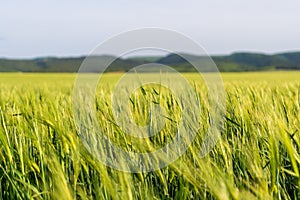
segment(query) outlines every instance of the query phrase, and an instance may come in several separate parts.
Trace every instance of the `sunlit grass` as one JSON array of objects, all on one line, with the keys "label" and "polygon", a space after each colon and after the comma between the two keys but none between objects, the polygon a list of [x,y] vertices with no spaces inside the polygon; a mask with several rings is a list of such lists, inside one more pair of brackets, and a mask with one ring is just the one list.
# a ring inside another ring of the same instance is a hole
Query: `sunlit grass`
[{"label": "sunlit grass", "polygon": [[[72,105],[72,89],[76,74],[20,74],[14,73],[0,74],[0,199],[166,199],[298,199],[300,195],[300,91],[300,72],[259,72],[255,73],[226,73],[222,74],[227,94],[226,100],[227,108],[221,137],[213,150],[204,158],[198,157],[203,135],[207,127],[208,115],[206,107],[205,90],[194,74],[183,74],[198,86],[197,92],[203,104],[203,112],[200,117],[202,126],[196,139],[184,155],[167,167],[153,172],[145,173],[125,173],[105,166],[99,162],[85,149],[78,136],[78,131],[74,125]],[[129,151],[143,150],[148,151],[163,145],[172,138],[172,121],[168,122],[165,129],[155,137],[145,141],[146,145],[139,147],[141,140],[124,140],[122,133],[112,122],[109,99],[114,85],[122,74],[104,74],[103,79],[104,85],[99,85],[97,94],[98,117],[102,128],[106,129],[106,134],[121,147]],[[136,123],[145,124],[149,121],[147,111],[142,109],[147,108],[149,98],[157,102],[159,96],[149,85],[145,95],[139,91],[132,96],[131,107]],[[166,90],[159,100],[168,110],[173,118],[177,117],[171,104],[177,101]]]}]

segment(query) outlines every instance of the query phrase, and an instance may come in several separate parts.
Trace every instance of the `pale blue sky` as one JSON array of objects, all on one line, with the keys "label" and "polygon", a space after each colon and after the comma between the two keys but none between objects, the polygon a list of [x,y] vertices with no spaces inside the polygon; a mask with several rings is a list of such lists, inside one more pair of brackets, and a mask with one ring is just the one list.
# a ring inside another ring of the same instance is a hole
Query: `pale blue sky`
[{"label": "pale blue sky", "polygon": [[56,56],[69,56],[86,55],[100,43],[114,35],[128,30],[145,27],[157,27],[170,29],[178,31],[192,38],[201,45],[211,54],[225,54],[237,51],[254,51],[270,53],[291,50],[300,50],[300,0],[253,0],[249,1],[233,0],[213,0],[199,1],[159,0],[144,1],[138,0],[113,0],[109,1],[93,0],[50,0],[46,1],[40,0],[11,0],[1,2],[0,7],[0,57],[19,57]]}]

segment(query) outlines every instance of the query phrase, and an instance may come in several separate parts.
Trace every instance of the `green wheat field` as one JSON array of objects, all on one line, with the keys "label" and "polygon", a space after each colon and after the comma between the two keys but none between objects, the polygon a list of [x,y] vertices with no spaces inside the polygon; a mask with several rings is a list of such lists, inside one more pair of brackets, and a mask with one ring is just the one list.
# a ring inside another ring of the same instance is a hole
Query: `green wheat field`
[{"label": "green wheat field", "polygon": [[[200,117],[202,126],[192,144],[182,156],[166,167],[152,172],[144,173],[126,173],[106,166],[93,157],[85,147],[79,137],[79,130],[75,127],[72,105],[73,84],[77,74],[44,74],[0,73],[0,199],[145,199],[218,199],[222,200],[237,199],[285,199],[298,200],[300,195],[300,72],[288,72],[222,73],[226,94],[226,113],[220,137],[216,145],[205,158],[199,157],[198,151],[209,122],[208,103],[206,99],[207,92],[195,74],[184,74],[193,84],[200,100],[203,112]],[[169,142],[174,135],[173,122],[177,120],[180,110],[177,105],[178,99],[167,90],[158,91],[150,86],[134,93],[130,102],[133,117],[137,124],[148,124],[148,108],[153,100],[165,107],[169,117],[165,127],[155,137],[139,140],[127,136],[115,125],[110,108],[110,98],[114,85],[122,74],[104,74],[103,83],[97,88],[96,106],[100,125],[115,144],[129,151],[150,151],[158,148]]]}]

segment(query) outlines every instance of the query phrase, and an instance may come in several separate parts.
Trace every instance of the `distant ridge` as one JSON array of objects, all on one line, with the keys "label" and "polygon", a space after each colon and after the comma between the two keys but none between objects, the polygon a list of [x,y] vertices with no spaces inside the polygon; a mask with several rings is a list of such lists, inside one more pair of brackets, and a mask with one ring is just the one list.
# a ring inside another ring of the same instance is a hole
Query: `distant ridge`
[{"label": "distant ridge", "polygon": [[[269,54],[254,53],[241,52],[228,55],[220,56],[211,56],[221,72],[227,72],[256,71],[273,70],[300,70],[300,52],[291,52],[268,55]],[[63,58],[49,57],[30,59],[0,59],[0,72],[77,72],[85,57],[81,56],[82,57],[67,57]],[[184,72],[191,72],[195,71],[191,64],[177,54],[171,54],[161,57],[153,57],[149,56],[139,57],[135,57],[123,59],[108,55],[95,56],[93,57],[95,64],[94,68],[89,71],[92,72],[99,72],[99,66],[103,65],[104,61],[108,59],[115,59],[115,60],[106,71],[108,72],[127,71],[136,66],[148,63],[159,63],[174,67],[177,71]],[[184,54],[184,57],[195,62],[201,62],[203,58],[208,58],[201,56]],[[210,69],[208,68],[202,71],[210,71]]]}]

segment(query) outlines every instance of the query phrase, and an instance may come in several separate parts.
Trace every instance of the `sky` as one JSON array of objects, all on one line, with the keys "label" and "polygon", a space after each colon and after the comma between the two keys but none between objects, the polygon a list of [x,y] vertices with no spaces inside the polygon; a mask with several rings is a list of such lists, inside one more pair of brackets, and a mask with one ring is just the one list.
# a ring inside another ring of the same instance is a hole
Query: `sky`
[{"label": "sky", "polygon": [[188,0],[184,1],[174,0],[153,0],[149,1],[135,0],[47,0],[14,0],[6,1],[2,0],[0,7],[0,57],[15,58],[29,58],[47,56],[72,56],[87,55],[99,44],[117,34],[134,29],[146,27],[155,27],[175,30],[191,38],[204,47],[209,54],[228,54],[239,51],[271,53],[300,50],[300,0],[294,0],[209,0]]}]

